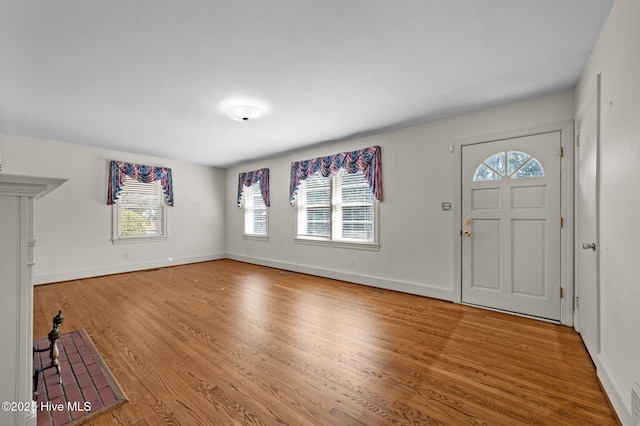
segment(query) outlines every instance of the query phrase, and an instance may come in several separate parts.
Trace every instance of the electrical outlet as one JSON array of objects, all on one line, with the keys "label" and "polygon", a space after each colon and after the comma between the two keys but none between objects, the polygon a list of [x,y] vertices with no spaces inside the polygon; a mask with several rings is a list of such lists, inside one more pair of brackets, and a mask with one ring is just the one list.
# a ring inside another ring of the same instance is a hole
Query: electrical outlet
[{"label": "electrical outlet", "polygon": [[130,259],[130,254],[129,252],[125,252],[124,255],[125,261],[129,261]]},{"label": "electrical outlet", "polygon": [[636,382],[632,389],[632,396],[631,394],[632,404],[631,408],[632,412],[632,420],[634,426],[640,426],[640,384]]}]

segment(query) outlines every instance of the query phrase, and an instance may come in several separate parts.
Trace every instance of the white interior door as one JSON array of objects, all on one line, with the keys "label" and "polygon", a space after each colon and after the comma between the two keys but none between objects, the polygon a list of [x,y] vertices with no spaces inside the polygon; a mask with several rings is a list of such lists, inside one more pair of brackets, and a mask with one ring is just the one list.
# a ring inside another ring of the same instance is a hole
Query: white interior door
[{"label": "white interior door", "polygon": [[598,143],[597,130],[598,126],[597,107],[597,99],[594,93],[587,104],[583,114],[579,117],[577,126],[579,139],[577,155],[576,215],[577,219],[576,246],[576,295],[575,328],[580,334],[590,354],[594,357],[599,353],[599,294],[598,271],[598,253],[599,247],[597,235],[598,230],[597,213],[597,185]]},{"label": "white interior door", "polygon": [[462,146],[462,302],[554,320],[560,320],[561,279],[560,156],[561,136],[559,131],[516,138]]}]

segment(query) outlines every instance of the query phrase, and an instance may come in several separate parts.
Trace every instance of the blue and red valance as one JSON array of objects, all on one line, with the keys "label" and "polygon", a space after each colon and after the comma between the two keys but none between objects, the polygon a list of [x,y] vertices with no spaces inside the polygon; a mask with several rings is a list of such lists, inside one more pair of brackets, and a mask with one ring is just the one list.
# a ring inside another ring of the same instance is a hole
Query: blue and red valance
[{"label": "blue and red valance", "polygon": [[343,169],[348,173],[352,174],[362,172],[364,175],[375,198],[381,202],[382,198],[381,150],[379,146],[374,146],[359,150],[340,153],[334,155],[316,158],[309,160],[295,162],[291,164],[291,172],[289,198],[290,203],[293,204],[299,188],[300,182],[318,173],[325,177],[332,177]]},{"label": "blue and red valance", "polygon": [[172,176],[172,172],[170,168],[158,167],[142,165],[117,161],[110,161],[108,193],[107,205],[115,204],[125,183],[126,177],[128,176],[142,183],[150,183],[159,180],[163,189],[168,205],[173,206],[174,202]]},{"label": "blue and red valance", "polygon": [[259,184],[263,200],[266,206],[270,206],[269,183],[269,169],[267,168],[256,170],[239,174],[238,182],[237,203],[238,207],[240,208],[242,204],[242,195],[244,186],[248,187],[259,182]]}]

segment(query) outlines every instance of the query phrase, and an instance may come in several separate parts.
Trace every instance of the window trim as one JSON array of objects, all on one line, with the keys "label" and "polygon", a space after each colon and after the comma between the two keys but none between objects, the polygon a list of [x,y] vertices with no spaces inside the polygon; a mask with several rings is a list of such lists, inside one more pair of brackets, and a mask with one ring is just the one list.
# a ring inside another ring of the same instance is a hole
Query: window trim
[{"label": "window trim", "polygon": [[[334,203],[335,199],[334,194],[336,187],[334,179],[339,179],[339,174],[330,177],[330,208],[331,212],[330,217],[330,232],[328,237],[315,236],[309,235],[300,235],[299,230],[299,218],[300,210],[299,201],[304,197],[299,192],[295,202],[294,227],[294,243],[298,244],[355,249],[373,251],[379,251],[380,247],[379,238],[379,207],[380,201],[373,197],[372,203],[373,215],[373,241],[361,241],[345,239],[337,240],[333,238],[334,215],[336,214],[337,204]],[[298,190],[302,192],[302,184]]]},{"label": "window trim", "polygon": [[354,249],[370,251],[379,251],[381,245],[377,242],[358,242],[334,240],[308,237],[298,237],[294,237],[294,243],[299,244],[332,247],[336,247],[348,249]]},{"label": "window trim", "polygon": [[162,201],[162,208],[163,212],[162,219],[162,223],[163,233],[160,235],[154,235],[136,236],[138,235],[126,236],[120,235],[120,218],[121,198],[117,200],[112,206],[112,245],[125,244],[160,242],[165,242],[169,240],[168,217],[168,204],[160,184],[160,193]]},{"label": "window trim", "polygon": [[263,241],[267,242],[269,241],[269,237],[268,235],[248,234],[243,233],[241,237],[245,240]]}]

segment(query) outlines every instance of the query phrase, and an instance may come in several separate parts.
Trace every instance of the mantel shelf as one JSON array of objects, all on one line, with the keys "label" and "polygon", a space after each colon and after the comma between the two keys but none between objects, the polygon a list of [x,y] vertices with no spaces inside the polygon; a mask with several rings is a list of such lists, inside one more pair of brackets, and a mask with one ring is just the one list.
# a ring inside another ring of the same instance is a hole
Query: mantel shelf
[{"label": "mantel shelf", "polygon": [[41,198],[61,185],[69,179],[46,177],[20,175],[0,173],[0,196],[24,196],[33,197],[37,199]]}]

